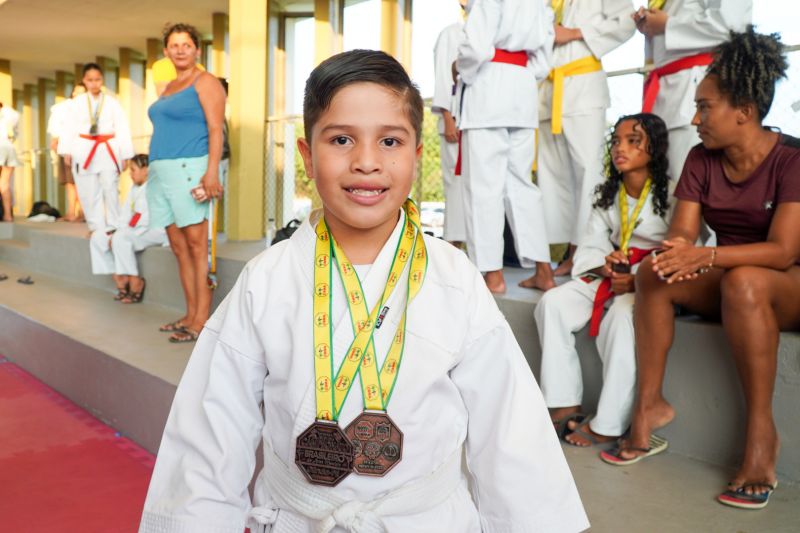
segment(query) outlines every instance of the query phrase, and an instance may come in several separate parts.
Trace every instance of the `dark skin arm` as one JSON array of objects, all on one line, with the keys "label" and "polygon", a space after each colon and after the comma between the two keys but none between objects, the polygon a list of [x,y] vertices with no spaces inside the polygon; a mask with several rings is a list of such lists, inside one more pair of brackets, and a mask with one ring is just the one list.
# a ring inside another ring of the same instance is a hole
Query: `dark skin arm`
[{"label": "dark skin arm", "polygon": [[[741,245],[721,246],[716,248],[713,266],[726,269],[746,265],[763,267],[783,271],[793,266],[800,255],[800,232],[795,231],[800,223],[800,203],[796,202],[778,203],[766,242]],[[653,260],[653,269],[670,283],[697,278],[698,270],[709,266],[713,255],[712,247],[695,247],[694,243],[699,233],[701,218],[701,207],[699,203],[679,200],[674,213],[667,239],[663,243],[665,251]]]}]

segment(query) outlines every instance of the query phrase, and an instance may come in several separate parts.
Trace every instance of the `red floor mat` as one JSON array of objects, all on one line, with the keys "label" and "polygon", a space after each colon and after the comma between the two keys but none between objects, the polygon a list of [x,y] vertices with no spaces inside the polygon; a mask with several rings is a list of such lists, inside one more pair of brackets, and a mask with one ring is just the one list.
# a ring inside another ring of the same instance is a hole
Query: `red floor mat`
[{"label": "red floor mat", "polygon": [[142,508],[155,457],[101,422],[17,366],[0,358],[0,531],[11,533],[128,533],[137,531]]}]

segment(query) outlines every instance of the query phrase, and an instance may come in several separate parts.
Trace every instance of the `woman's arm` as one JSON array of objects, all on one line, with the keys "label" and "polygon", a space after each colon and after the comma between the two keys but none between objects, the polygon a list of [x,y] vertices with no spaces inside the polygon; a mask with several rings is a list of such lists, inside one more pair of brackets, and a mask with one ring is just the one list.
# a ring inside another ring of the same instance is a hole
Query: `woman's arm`
[{"label": "woman's arm", "polygon": [[223,190],[218,175],[218,171],[222,153],[223,137],[223,127],[225,103],[225,93],[223,87],[215,77],[208,73],[202,73],[196,84],[199,99],[207,122],[209,151],[208,156],[208,168],[201,182],[209,197],[221,197]]}]

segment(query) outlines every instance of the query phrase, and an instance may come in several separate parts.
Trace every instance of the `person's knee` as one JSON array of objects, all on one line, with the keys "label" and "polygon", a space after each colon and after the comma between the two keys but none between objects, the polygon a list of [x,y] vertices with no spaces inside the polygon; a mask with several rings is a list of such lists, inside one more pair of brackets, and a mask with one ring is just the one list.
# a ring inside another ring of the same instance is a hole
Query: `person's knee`
[{"label": "person's knee", "polygon": [[739,311],[746,311],[769,302],[770,296],[769,285],[765,269],[749,266],[741,266],[730,269],[723,275],[720,286],[723,308],[735,309]]},{"label": "person's knee", "polygon": [[650,294],[661,289],[665,286],[664,282],[660,279],[658,274],[653,271],[652,258],[647,256],[640,264],[635,277],[635,284],[636,292],[643,294]]}]

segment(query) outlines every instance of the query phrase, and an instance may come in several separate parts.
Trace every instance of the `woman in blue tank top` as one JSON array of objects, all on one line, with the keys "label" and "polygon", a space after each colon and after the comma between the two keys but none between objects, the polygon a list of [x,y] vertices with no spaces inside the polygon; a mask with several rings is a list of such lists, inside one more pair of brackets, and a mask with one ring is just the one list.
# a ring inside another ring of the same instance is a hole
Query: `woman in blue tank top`
[{"label": "woman in blue tank top", "polygon": [[150,149],[150,178],[147,191],[151,227],[164,227],[177,260],[186,302],[186,314],[177,320],[161,327],[161,331],[171,332],[170,342],[190,342],[196,339],[210,313],[211,292],[207,284],[208,223],[209,199],[221,197],[223,189],[218,174],[222,151],[225,93],[219,81],[196,65],[199,54],[199,37],[195,28],[185,24],[176,24],[167,28],[164,34],[164,53],[174,65],[177,76],[166,87],[163,93],[148,111],[153,127]]}]

